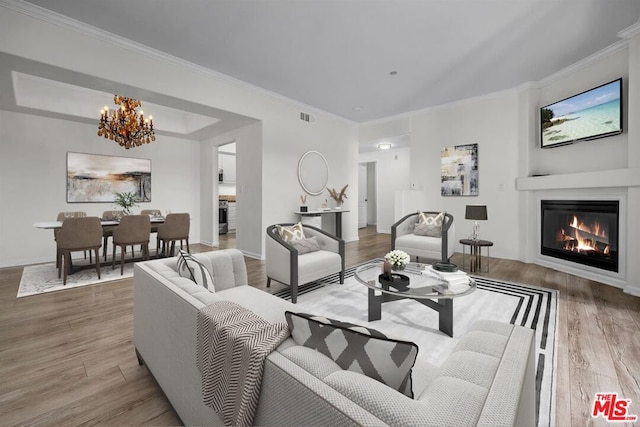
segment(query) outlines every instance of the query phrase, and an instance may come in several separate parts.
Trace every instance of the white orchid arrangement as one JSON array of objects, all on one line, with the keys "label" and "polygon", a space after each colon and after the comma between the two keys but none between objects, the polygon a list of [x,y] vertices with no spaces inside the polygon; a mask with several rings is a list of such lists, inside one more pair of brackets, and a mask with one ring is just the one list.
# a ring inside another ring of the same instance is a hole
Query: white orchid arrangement
[{"label": "white orchid arrangement", "polygon": [[393,269],[403,269],[410,260],[410,256],[405,252],[401,250],[395,250],[388,252],[385,256],[385,260],[389,262]]}]

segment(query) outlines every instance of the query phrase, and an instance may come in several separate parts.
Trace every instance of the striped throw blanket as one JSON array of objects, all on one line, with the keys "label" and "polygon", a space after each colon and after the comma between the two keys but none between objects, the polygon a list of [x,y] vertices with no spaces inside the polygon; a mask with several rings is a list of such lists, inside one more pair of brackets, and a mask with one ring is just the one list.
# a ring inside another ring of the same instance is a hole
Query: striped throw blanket
[{"label": "striped throw blanket", "polygon": [[214,409],[222,418],[226,425],[248,426],[252,424],[259,398],[265,357],[290,335],[286,323],[271,323],[261,318],[251,311],[235,303],[228,301],[223,301],[210,304],[200,310],[197,317],[197,365],[202,377],[202,386],[203,402]]}]

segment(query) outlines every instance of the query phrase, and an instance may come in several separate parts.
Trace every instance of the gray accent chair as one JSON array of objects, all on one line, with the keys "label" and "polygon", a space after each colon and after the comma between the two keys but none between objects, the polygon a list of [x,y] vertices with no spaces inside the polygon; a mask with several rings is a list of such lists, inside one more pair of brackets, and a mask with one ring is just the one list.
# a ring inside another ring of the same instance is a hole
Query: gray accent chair
[{"label": "gray accent chair", "polygon": [[[405,216],[391,226],[391,250],[403,250],[418,261],[420,257],[429,259],[447,262],[454,253],[455,237],[455,232],[454,217],[448,213],[445,214],[445,220],[442,227],[442,237],[417,236],[413,234],[415,224],[418,222],[418,211]],[[421,211],[426,214],[438,214],[441,212],[427,211]]]},{"label": "gray accent chair", "polygon": [[[298,250],[293,246],[283,240],[280,236],[276,225],[269,226],[266,230],[267,238],[265,244],[265,250],[267,281],[267,287],[271,286],[271,279],[291,287],[291,301],[296,304],[298,289],[298,285],[308,283],[334,273],[339,273],[340,283],[344,283],[345,255],[345,244],[343,240],[318,228],[303,224],[303,230],[306,238],[316,237],[320,247],[319,251],[299,255]],[[287,227],[294,224],[278,224]]]}]

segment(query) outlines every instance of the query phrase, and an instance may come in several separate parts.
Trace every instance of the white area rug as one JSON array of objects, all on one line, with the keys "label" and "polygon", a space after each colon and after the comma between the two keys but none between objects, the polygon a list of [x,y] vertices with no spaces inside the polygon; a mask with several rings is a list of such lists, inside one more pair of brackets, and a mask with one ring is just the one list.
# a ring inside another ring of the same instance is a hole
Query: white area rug
[{"label": "white area rug", "polygon": [[[86,267],[67,276],[67,283],[63,287],[63,278],[58,279],[58,272],[55,263],[35,265],[24,267],[17,295],[18,298],[27,296],[73,288],[127,278],[133,276],[133,262],[125,263],[123,276],[120,273],[120,266],[118,262],[113,270],[110,264],[101,267],[101,277],[99,280],[94,267]],[[85,261],[83,260],[73,261],[79,265]]]},{"label": "white area rug", "polygon": [[[474,321],[481,319],[490,319],[529,327],[536,330],[536,376],[538,415],[538,426],[555,425],[556,354],[557,340],[556,328],[558,292],[554,290],[485,279],[476,277],[477,290],[471,294],[454,300],[454,338],[449,337],[438,330],[438,312],[412,300],[403,300],[382,304],[382,319],[368,323],[368,288],[354,280],[352,268],[347,271],[344,285],[339,285],[336,274],[299,290],[297,306],[300,312],[310,313],[362,325],[379,330],[385,334],[415,342],[419,348],[418,356],[439,367]],[[289,288],[274,294],[290,300]]]}]

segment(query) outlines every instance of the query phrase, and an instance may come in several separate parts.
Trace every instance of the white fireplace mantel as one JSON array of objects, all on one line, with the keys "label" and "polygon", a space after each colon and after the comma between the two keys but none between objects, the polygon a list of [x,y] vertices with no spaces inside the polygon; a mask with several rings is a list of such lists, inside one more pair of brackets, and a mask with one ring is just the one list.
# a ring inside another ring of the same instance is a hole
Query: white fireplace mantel
[{"label": "white fireplace mantel", "polygon": [[516,179],[516,190],[521,191],[529,191],[563,189],[600,188],[629,187],[640,187],[640,168],[625,168],[621,169],[562,174],[546,175],[541,176],[521,177]]}]

